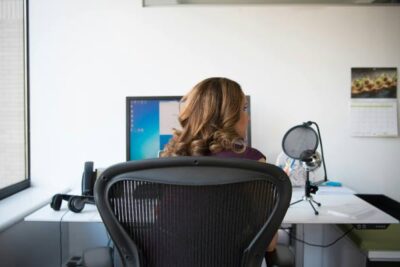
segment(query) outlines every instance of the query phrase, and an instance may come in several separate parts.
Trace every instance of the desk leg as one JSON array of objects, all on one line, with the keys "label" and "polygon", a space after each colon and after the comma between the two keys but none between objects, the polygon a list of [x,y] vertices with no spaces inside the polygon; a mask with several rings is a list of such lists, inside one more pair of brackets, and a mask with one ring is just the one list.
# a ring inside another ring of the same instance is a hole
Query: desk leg
[{"label": "desk leg", "polygon": [[[295,261],[296,267],[304,267],[302,266],[311,267],[322,267],[322,248],[309,246],[304,244],[303,242],[297,241],[295,239]],[[322,244],[324,239],[323,234],[323,225],[311,224],[303,225],[305,224],[297,224],[295,228],[295,235],[298,239],[306,241],[311,243]]]},{"label": "desk leg", "polygon": [[99,222],[62,222],[60,228],[61,245],[62,249],[60,251],[62,262],[62,267],[65,267],[65,264],[74,257],[81,257],[86,249],[89,249],[99,247],[104,247],[108,245],[108,238],[104,224]]},{"label": "desk leg", "polygon": [[60,222],[60,245],[61,243],[60,253],[61,267],[65,267],[65,265],[69,259],[69,245],[70,241],[69,236],[69,223],[67,222]]},{"label": "desk leg", "polygon": [[[298,241],[294,240],[295,256],[295,266],[298,267],[303,267],[304,259],[304,244]],[[291,233],[295,236],[301,239],[304,239],[304,225],[302,224],[297,224],[295,225],[294,226],[294,233]]]}]

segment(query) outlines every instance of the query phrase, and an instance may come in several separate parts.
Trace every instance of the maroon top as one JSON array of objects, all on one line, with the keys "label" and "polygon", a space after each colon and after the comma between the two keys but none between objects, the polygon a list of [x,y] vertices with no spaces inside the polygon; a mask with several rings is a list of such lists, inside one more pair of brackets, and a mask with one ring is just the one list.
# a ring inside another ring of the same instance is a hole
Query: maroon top
[{"label": "maroon top", "polygon": [[247,147],[246,147],[245,151],[241,153],[237,153],[232,151],[222,151],[218,153],[217,153],[213,155],[217,157],[232,158],[241,158],[255,160],[260,160],[261,158],[266,159],[266,156],[256,149],[255,148]]}]

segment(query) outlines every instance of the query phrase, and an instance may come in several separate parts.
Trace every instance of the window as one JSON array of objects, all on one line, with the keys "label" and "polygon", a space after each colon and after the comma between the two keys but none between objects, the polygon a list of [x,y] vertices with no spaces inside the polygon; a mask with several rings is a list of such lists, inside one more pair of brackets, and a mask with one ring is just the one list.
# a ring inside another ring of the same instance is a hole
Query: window
[{"label": "window", "polygon": [[29,187],[30,183],[29,152],[29,111],[28,76],[28,43],[27,0],[0,0],[0,200],[25,188]]}]

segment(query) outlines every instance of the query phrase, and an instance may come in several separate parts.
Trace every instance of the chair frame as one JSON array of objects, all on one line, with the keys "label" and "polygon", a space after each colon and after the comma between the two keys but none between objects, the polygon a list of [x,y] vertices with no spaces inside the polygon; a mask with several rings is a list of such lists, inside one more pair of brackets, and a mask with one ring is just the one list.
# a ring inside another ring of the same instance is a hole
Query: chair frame
[{"label": "chair frame", "polygon": [[[243,159],[208,157],[170,157],[120,163],[107,168],[96,181],[94,191],[95,201],[102,219],[121,256],[122,264],[127,267],[141,267],[138,248],[115,217],[108,199],[109,190],[114,183],[135,177],[133,180],[167,184],[199,186],[204,185],[219,185],[266,179],[276,185],[277,195],[277,203],[271,215],[243,253],[241,267],[260,266],[267,246],[278,229],[284,217],[289,206],[292,192],[290,181],[286,173],[276,166],[251,160]],[[219,173],[218,179],[215,179],[215,170],[220,170],[221,168],[238,169],[232,174]],[[187,172],[188,168],[200,168],[188,177]],[[166,177],[165,173],[173,170],[173,175]]]}]

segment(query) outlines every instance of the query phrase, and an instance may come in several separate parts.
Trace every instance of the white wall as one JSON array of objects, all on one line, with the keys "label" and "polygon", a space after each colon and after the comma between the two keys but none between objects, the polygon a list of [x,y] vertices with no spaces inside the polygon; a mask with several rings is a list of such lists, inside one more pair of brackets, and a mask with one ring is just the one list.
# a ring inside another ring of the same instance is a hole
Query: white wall
[{"label": "white wall", "polygon": [[280,145],[284,133],[291,127],[307,120],[317,121],[321,127],[329,179],[341,181],[360,192],[384,193],[400,201],[400,160],[400,138],[350,138],[350,112],[349,107],[351,67],[400,67],[400,6],[394,7],[287,5],[256,5],[153,7],[142,8],[139,0],[30,0],[31,139],[32,179],[38,185],[62,183],[79,183],[84,160],[93,160],[98,168],[125,160],[125,97],[139,95],[182,95],[201,79],[211,76],[224,76],[237,80],[252,98],[252,144],[265,153],[270,162],[274,162],[281,149]]}]

